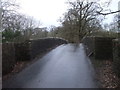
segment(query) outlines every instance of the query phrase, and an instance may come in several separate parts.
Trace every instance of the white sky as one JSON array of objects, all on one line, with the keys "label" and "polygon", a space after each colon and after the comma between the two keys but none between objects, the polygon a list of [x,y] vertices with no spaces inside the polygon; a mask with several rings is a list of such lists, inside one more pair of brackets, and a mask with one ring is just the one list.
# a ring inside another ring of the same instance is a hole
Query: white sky
[{"label": "white sky", "polygon": [[65,0],[19,0],[21,8],[20,12],[21,10],[21,12],[30,16],[32,16],[36,19],[41,21],[43,26],[48,26],[53,25],[57,26],[60,24],[56,21],[62,16],[62,14],[66,11],[67,7],[65,4]]},{"label": "white sky", "polygon": [[[112,1],[109,7],[112,11],[114,11],[118,10],[118,3],[120,0],[112,0]],[[103,22],[110,24],[108,23],[112,22],[114,14],[111,14],[106,16],[106,20]],[[103,1],[104,1],[105,0],[103,0]]]},{"label": "white sky", "polygon": [[[22,13],[27,15],[32,16],[37,20],[40,20],[42,22],[42,26],[48,27],[49,26],[53,25],[58,26],[59,24],[60,23],[56,21],[62,16],[65,11],[66,13],[67,7],[68,6],[64,3],[68,0],[18,0],[19,4],[20,2],[20,8],[21,6],[20,12],[22,12]],[[114,10],[118,10],[118,1],[120,0],[112,0],[112,2],[110,6],[110,9]],[[104,21],[107,23],[108,23],[112,21],[112,16],[111,15],[107,16],[108,18],[109,19]],[[107,1],[105,0],[100,0],[103,1]],[[90,1],[92,0],[88,0]]]}]

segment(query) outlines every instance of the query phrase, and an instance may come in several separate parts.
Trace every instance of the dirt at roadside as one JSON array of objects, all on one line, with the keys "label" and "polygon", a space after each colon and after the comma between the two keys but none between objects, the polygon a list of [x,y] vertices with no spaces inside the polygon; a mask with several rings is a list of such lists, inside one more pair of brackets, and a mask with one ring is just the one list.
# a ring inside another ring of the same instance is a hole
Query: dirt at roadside
[{"label": "dirt at roadside", "polygon": [[97,60],[91,59],[91,61],[93,65],[96,72],[96,77],[100,84],[100,87],[103,88],[120,88],[120,84],[119,81],[120,83],[120,78],[118,78],[114,72],[113,68],[113,64],[112,60]]},{"label": "dirt at roadside", "polygon": [[5,80],[6,80],[12,76],[15,75],[23,70],[28,66],[32,64],[41,58],[46,54],[52,50],[53,49],[57,47],[56,45],[55,47],[48,49],[46,52],[42,53],[35,58],[34,60],[26,61],[19,61],[14,65],[14,69],[9,73],[3,76],[2,77],[3,82]]}]

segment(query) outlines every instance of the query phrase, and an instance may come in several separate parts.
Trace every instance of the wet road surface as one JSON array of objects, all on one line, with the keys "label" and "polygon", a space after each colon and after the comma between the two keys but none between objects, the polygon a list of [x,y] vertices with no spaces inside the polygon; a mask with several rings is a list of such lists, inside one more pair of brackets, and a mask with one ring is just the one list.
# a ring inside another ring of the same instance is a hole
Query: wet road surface
[{"label": "wet road surface", "polygon": [[66,44],[68,45],[62,45],[58,47],[50,52],[33,64],[29,66],[21,72],[3,83],[3,88],[95,88],[97,87],[96,84],[94,77],[94,71],[91,65],[91,63],[89,59],[85,54],[84,48],[82,44],[80,44],[77,48],[76,46],[71,44]]}]

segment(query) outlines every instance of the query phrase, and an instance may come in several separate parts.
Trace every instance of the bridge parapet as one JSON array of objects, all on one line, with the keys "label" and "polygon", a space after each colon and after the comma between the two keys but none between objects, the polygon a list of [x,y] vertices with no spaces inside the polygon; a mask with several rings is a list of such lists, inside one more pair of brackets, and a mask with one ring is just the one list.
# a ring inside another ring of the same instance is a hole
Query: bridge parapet
[{"label": "bridge parapet", "polygon": [[89,57],[92,53],[94,55],[95,59],[112,59],[113,57],[112,48],[113,48],[112,44],[113,46],[112,41],[114,38],[108,37],[85,37],[82,41],[84,44],[86,48],[86,52]]},{"label": "bridge parapet", "polygon": [[113,62],[114,70],[117,76],[120,77],[120,41],[118,39],[114,39],[113,42]]},{"label": "bridge parapet", "polygon": [[[22,58],[20,59],[26,60],[30,60],[34,58],[38,55],[42,53],[47,51],[49,49],[62,44],[67,44],[67,41],[59,38],[45,38],[41,39],[36,39],[34,40],[30,39],[32,40],[27,40],[26,42],[18,44],[17,42],[16,47],[16,53],[17,51],[19,52],[15,54],[19,55],[17,56],[17,60],[21,58],[20,57]],[[22,53],[23,50],[25,52],[24,55],[21,55]],[[25,57],[21,57],[23,56],[25,56]]]},{"label": "bridge parapet", "polygon": [[2,65],[3,65],[2,68],[2,73],[5,74],[6,74],[12,71],[14,66],[17,61],[21,61],[32,60],[36,57],[50,49],[62,44],[67,44],[67,41],[60,38],[44,38],[44,39],[28,40],[22,43],[3,43],[2,46],[3,44],[2,51],[3,51],[2,56],[2,62],[3,60]]}]

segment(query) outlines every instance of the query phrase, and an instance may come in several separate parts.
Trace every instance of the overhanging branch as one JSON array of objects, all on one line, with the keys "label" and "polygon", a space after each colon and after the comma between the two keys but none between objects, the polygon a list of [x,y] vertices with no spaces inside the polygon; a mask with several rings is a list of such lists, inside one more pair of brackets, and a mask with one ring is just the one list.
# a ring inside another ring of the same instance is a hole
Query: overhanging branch
[{"label": "overhanging branch", "polygon": [[107,15],[116,13],[120,12],[120,10],[116,11],[110,12],[109,13],[105,13],[97,12],[98,14],[103,15]]}]

